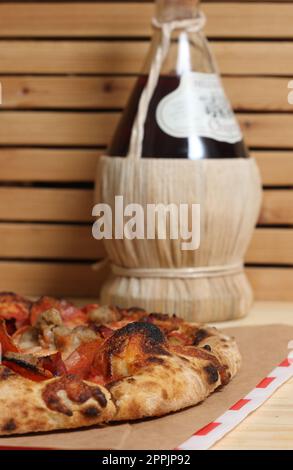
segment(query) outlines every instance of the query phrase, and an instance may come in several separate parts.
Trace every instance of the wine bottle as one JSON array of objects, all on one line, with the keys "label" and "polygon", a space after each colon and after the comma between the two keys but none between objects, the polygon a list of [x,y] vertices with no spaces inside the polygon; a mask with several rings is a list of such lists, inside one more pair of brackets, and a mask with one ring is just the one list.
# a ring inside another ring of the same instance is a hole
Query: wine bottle
[{"label": "wine bottle", "polygon": [[[140,157],[155,158],[186,158],[191,159],[214,158],[247,158],[248,153],[237,121],[225,92],[207,41],[201,30],[203,23],[203,16],[199,9],[200,0],[157,0],[154,21],[154,33],[147,58],[142,71],[137,80],[127,105],[123,113],[107,153],[112,156],[127,156],[130,150],[131,138],[142,95],[150,79],[150,75],[158,59],[158,54],[162,54],[162,46],[166,49],[155,84],[146,109],[143,125],[143,134]],[[168,35],[166,48],[166,30]]]}]

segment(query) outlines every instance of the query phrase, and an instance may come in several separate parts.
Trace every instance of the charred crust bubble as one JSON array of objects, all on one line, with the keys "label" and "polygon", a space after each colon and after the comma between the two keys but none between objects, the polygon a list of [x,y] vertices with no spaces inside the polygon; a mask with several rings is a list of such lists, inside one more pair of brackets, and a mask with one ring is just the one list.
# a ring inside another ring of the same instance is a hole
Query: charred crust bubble
[{"label": "charred crust bubble", "polygon": [[73,414],[72,410],[67,407],[67,406],[63,404],[61,398],[57,396],[47,396],[45,399],[43,393],[43,397],[48,408],[52,410],[53,411],[59,412],[65,415],[70,417],[74,415]]},{"label": "charred crust bubble", "polygon": [[198,329],[196,333],[195,334],[193,341],[193,346],[198,346],[200,342],[204,340],[205,339],[210,336],[209,332],[207,330],[203,329]]},{"label": "charred crust bubble", "polygon": [[128,341],[133,337],[137,337],[139,344],[142,353],[154,355],[170,355],[167,349],[167,341],[163,331],[154,324],[142,321],[137,322],[132,322],[115,331],[112,336],[111,336],[106,340],[104,352],[104,358],[106,366],[106,376],[110,378],[112,377],[112,357],[121,354],[124,349],[127,348]]},{"label": "charred crust bubble", "polygon": [[79,404],[83,404],[91,398],[98,402],[101,407],[105,407],[107,404],[106,398],[102,391],[96,386],[91,386],[80,380],[76,377],[72,375],[68,375],[47,384],[42,394],[43,399],[49,409],[62,413],[68,416],[72,416],[72,412],[68,406],[63,403],[62,398],[57,394],[63,390],[71,401]]},{"label": "charred crust bubble", "polygon": [[207,345],[203,346],[203,350],[204,349],[207,351],[211,352],[211,350],[212,350],[210,345],[206,344]]},{"label": "charred crust bubble", "polygon": [[90,406],[86,408],[81,412],[85,417],[90,418],[95,418],[99,416],[100,414],[101,413],[99,409],[94,406]]},{"label": "charred crust bubble", "polygon": [[15,431],[17,427],[15,422],[14,419],[9,419],[4,425],[2,428],[2,431],[5,432],[11,432]]},{"label": "charred crust bubble", "polygon": [[163,331],[152,323],[141,321],[129,323],[113,333],[106,341],[104,347],[103,358],[105,366],[105,376],[109,379],[109,383],[113,377],[112,362],[113,357],[121,355],[128,347],[132,338],[135,339],[137,346],[146,360],[146,355],[159,355],[170,356],[167,340]]},{"label": "charred crust bubble", "polygon": [[166,338],[163,332],[155,325],[151,323],[141,322],[132,322],[117,330],[115,332],[109,339],[109,352],[114,354],[120,352],[126,340],[131,337],[135,335],[142,335],[142,341],[141,343],[142,349],[145,353],[162,354],[166,355],[170,354],[162,347],[167,344]]},{"label": "charred crust bubble", "polygon": [[93,398],[97,401],[102,408],[105,408],[107,404],[107,400],[104,394],[100,389],[101,388],[96,387],[92,389],[92,394]]},{"label": "charred crust bubble", "polygon": [[219,377],[219,375],[217,367],[212,364],[208,364],[210,365],[204,367],[204,370],[207,376],[207,379],[209,384],[213,384],[217,382]]}]

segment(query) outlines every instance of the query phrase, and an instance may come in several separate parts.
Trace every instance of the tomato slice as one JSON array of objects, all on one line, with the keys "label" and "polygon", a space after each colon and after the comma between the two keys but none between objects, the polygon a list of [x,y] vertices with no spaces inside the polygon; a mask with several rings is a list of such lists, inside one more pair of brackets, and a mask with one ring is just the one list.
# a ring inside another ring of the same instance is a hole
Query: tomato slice
[{"label": "tomato slice", "polygon": [[0,343],[2,351],[2,354],[5,354],[7,352],[17,352],[19,351],[17,347],[14,343],[12,339],[8,334],[6,329],[5,322],[4,320],[0,320]]},{"label": "tomato slice", "polygon": [[42,368],[56,376],[66,375],[67,371],[65,364],[63,360],[60,352],[56,352],[56,353],[43,357],[39,357],[39,362]]},{"label": "tomato slice", "polygon": [[65,360],[65,364],[67,371],[67,373],[75,375],[81,378],[86,378],[90,373],[94,359],[102,341],[94,340],[89,342],[81,344],[76,350],[71,353],[69,357]]}]

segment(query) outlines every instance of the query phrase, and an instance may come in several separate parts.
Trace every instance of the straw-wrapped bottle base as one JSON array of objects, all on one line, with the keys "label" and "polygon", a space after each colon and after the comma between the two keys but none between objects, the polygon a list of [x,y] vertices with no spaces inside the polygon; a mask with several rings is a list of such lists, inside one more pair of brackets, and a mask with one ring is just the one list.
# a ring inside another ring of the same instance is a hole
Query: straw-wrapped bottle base
[{"label": "straw-wrapped bottle base", "polygon": [[252,290],[244,272],[236,274],[214,278],[192,279],[143,279],[124,277],[115,277],[107,281],[104,285],[101,292],[101,302],[107,304],[113,304],[125,307],[140,306],[150,312],[160,312],[175,313],[188,321],[208,322],[229,320],[245,316],[252,304],[253,298]]}]

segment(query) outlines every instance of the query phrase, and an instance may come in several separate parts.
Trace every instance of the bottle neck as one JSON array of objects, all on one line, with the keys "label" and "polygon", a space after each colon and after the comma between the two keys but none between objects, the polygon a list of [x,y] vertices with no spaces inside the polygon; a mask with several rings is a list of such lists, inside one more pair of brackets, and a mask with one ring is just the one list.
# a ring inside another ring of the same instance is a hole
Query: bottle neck
[{"label": "bottle neck", "polygon": [[198,16],[200,0],[156,0],[156,9],[155,16],[158,22],[162,23],[165,22],[170,22],[180,20],[192,19]]}]

